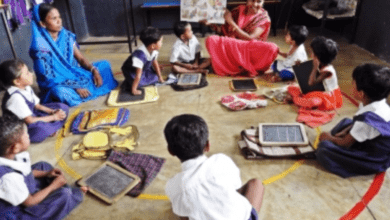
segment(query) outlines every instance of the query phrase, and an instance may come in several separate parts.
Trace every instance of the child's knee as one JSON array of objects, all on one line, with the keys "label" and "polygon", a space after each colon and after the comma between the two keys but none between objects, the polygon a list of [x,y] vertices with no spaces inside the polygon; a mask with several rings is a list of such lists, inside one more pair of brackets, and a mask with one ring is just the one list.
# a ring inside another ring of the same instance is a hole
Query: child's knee
[{"label": "child's knee", "polygon": [[256,190],[260,192],[264,191],[264,187],[262,181],[259,179],[254,178],[252,179],[247,182],[248,186],[248,187],[252,187],[256,189]]}]

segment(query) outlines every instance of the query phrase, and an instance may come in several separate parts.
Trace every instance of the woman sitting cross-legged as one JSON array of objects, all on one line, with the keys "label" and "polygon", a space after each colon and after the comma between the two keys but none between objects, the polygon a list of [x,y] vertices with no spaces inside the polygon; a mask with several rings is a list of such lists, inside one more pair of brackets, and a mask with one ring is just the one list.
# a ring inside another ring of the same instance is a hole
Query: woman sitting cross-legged
[{"label": "woman sitting cross-legged", "polygon": [[243,40],[251,40],[255,39],[257,40],[266,41],[270,32],[271,22],[267,11],[263,8],[264,0],[247,0],[245,5],[241,5],[235,8],[231,12],[226,9],[224,16],[225,20],[225,24],[221,26],[219,25],[211,24],[206,20],[202,20],[201,23],[209,26],[218,34],[223,36],[230,37]]},{"label": "woman sitting cross-legged", "polygon": [[76,106],[83,102],[91,100],[108,93],[118,85],[117,81],[113,77],[110,65],[107,61],[102,61],[91,64],[82,54],[78,48],[76,42],[75,35],[62,27],[62,21],[58,10],[49,4],[41,4],[33,7],[32,37],[32,41],[30,49],[30,55],[34,62],[34,69],[37,77],[37,81],[41,91],[41,102],[46,103],[56,101],[64,103],[70,106]]}]

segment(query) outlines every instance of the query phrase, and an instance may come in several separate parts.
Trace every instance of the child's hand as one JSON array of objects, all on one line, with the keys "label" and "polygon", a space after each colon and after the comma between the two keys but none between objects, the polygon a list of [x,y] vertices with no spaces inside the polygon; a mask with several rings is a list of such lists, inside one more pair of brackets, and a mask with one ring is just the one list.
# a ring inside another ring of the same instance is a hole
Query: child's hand
[{"label": "child's hand", "polygon": [[52,178],[57,177],[64,174],[62,172],[60,169],[56,168],[55,168],[50,171],[49,172],[47,175],[47,177]]},{"label": "child's hand", "polygon": [[301,63],[300,59],[299,61],[298,59],[295,63],[295,65],[300,65]]},{"label": "child's hand", "polygon": [[60,110],[56,110],[54,114],[53,114],[55,122],[56,121],[64,120],[66,118],[66,114],[63,110],[59,109]]},{"label": "child's hand", "polygon": [[198,69],[199,67],[200,66],[196,63],[195,62],[192,66],[193,69]]},{"label": "child's hand", "polygon": [[205,25],[205,26],[209,26],[210,24],[207,19],[202,19],[204,20],[199,20],[199,23]]},{"label": "child's hand", "polygon": [[67,183],[67,181],[64,175],[60,175],[56,177],[55,178],[51,184],[51,185],[53,188],[53,190],[55,190],[62,187],[63,186]]},{"label": "child's hand", "polygon": [[160,83],[164,83],[166,81],[161,77],[159,77],[159,81]]},{"label": "child's hand", "polygon": [[319,138],[320,141],[331,140],[332,136],[329,132],[325,132],[321,133],[321,134]]},{"label": "child's hand", "polygon": [[137,89],[136,90],[132,90],[132,94],[135,95],[141,95],[142,93],[143,92]]}]

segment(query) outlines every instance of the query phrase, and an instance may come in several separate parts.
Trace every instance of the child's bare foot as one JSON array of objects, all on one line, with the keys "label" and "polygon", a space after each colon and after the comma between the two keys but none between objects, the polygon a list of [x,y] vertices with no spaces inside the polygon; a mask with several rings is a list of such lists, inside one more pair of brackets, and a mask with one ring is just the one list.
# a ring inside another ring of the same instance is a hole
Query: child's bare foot
[{"label": "child's bare foot", "polygon": [[208,69],[201,69],[200,72],[206,75],[210,72],[209,71]]},{"label": "child's bare foot", "polygon": [[84,195],[88,192],[90,188],[87,186],[81,186],[80,189],[83,193]]},{"label": "child's bare foot", "polygon": [[281,78],[279,76],[275,75],[273,75],[270,79],[271,82],[280,82],[281,80]]}]

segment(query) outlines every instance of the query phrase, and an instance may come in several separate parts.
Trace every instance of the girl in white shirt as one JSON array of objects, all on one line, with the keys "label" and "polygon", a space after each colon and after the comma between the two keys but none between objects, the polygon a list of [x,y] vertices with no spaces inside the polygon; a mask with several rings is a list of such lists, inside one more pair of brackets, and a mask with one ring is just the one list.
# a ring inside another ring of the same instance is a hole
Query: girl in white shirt
[{"label": "girl in white shirt", "polygon": [[4,96],[2,104],[2,109],[4,114],[13,115],[17,116],[21,120],[23,120],[28,126],[28,131],[31,142],[36,143],[42,142],[44,140],[48,137],[56,133],[64,124],[68,113],[69,108],[66,104],[60,103],[56,103],[40,104],[40,100],[34,93],[31,87],[33,83],[33,74],[28,69],[26,65],[23,61],[17,59],[5,61],[0,65],[0,81],[3,87],[7,90]]},{"label": "girl in white shirt", "polygon": [[338,46],[336,42],[322,36],[314,38],[311,44],[313,63],[313,68],[309,78],[308,85],[314,85],[321,82],[324,85],[325,91],[314,91],[306,94],[302,94],[299,87],[295,86],[288,86],[288,92],[292,97],[292,101],[298,106],[306,108],[317,108],[320,110],[333,110],[342,107],[342,96],[341,91],[338,85],[337,76],[335,69],[330,63],[335,59],[338,52]]}]

